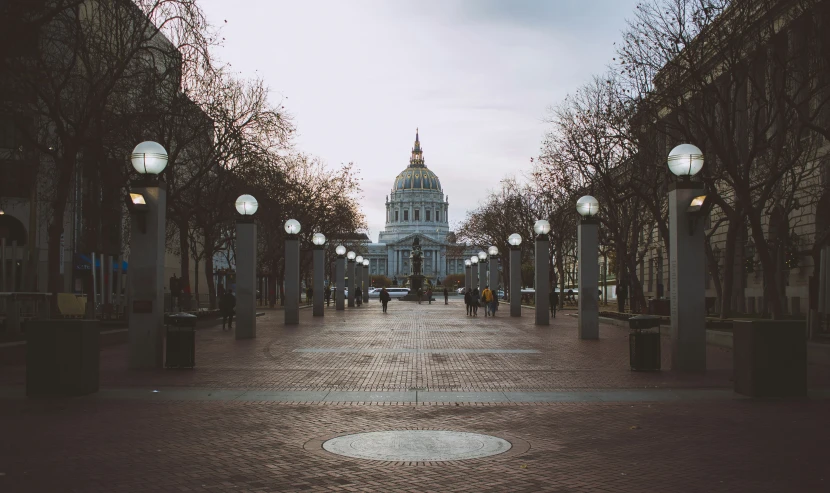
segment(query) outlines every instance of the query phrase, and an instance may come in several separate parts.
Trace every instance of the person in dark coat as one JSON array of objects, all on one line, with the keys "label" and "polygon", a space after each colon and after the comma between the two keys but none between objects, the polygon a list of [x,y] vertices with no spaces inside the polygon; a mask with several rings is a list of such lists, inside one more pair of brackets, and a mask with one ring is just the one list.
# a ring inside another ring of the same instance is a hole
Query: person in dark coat
[{"label": "person in dark coat", "polygon": [[387,313],[387,306],[391,298],[391,297],[385,287],[383,287],[379,295],[379,300],[381,301],[382,305],[383,313]]},{"label": "person in dark coat", "polygon": [[469,290],[465,289],[464,295],[464,299],[466,307],[466,313],[468,316],[472,315],[472,305],[471,300],[472,296]]},{"label": "person in dark coat", "polygon": [[556,318],[556,312],[558,307],[559,297],[558,293],[552,289],[550,292],[549,298],[550,310],[553,318]]},{"label": "person in dark coat", "polygon": [[432,297],[432,290],[433,289],[429,288],[426,293],[427,298],[430,305],[431,305]]},{"label": "person in dark coat", "polygon": [[362,304],[362,290],[360,286],[356,286],[355,289],[355,302],[357,306],[361,306]]},{"label": "person in dark coat", "polygon": [[225,330],[226,323],[228,331],[232,328],[233,317],[235,313],[235,309],[236,299],[233,293],[229,290],[220,298],[219,306],[223,319],[223,330]]},{"label": "person in dark coat", "polygon": [[471,294],[471,298],[472,312],[473,316],[477,316],[477,310],[480,305],[481,304],[479,300],[480,294],[478,288],[474,288]]},{"label": "person in dark coat", "polygon": [[312,287],[308,287],[306,293],[306,300],[307,304],[311,304],[313,299],[313,289]]},{"label": "person in dark coat", "polygon": [[446,287],[443,289],[443,293],[445,301],[445,305],[449,304],[448,303],[448,290]]},{"label": "person in dark coat", "polygon": [[331,291],[333,291],[328,286],[325,290],[324,295],[326,306],[328,306],[330,305],[331,295]]}]

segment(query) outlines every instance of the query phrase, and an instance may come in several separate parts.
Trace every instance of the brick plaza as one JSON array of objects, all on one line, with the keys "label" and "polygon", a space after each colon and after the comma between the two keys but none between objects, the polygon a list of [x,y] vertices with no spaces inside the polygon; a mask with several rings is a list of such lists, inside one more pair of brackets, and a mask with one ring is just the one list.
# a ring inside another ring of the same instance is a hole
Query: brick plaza
[{"label": "brick plaza", "polygon": [[[828,491],[829,409],[830,367],[810,366],[810,400],[769,402],[749,400],[731,393],[731,350],[710,346],[706,374],[642,373],[628,370],[627,329],[602,323],[599,341],[579,341],[575,318],[561,312],[548,328],[533,326],[532,310],[519,319],[508,317],[505,306],[495,319],[465,317],[463,304],[392,302],[385,316],[376,301],[341,313],[329,308],[323,320],[302,309],[300,326],[284,327],[279,310],[258,318],[258,338],[240,342],[216,325],[197,330],[197,368],[192,370],[127,371],[125,343],[102,348],[101,392],[80,399],[24,399],[25,367],[0,365],[0,491],[758,491]],[[340,435],[397,429],[435,429],[489,434],[530,445],[524,452],[464,461],[409,464],[369,461],[333,455],[318,448],[320,441]],[[670,367],[668,338],[663,339],[663,366]]]}]

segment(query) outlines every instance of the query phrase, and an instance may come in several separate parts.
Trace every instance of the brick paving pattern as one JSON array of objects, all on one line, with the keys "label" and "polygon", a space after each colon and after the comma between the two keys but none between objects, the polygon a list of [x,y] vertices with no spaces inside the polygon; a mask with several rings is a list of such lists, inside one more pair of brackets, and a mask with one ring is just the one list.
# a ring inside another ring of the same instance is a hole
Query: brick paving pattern
[{"label": "brick paving pattern", "polygon": [[[772,402],[732,399],[646,402],[510,403],[281,403],[250,400],[165,400],[92,397],[44,400],[0,399],[0,492],[61,491],[519,491],[584,492],[591,491],[830,492],[827,459],[830,449],[830,399]],[[148,390],[156,387],[272,391],[368,391],[497,392],[620,389],[731,389],[731,351],[709,346],[706,374],[644,373],[628,371],[627,329],[602,324],[599,341],[579,341],[574,317],[559,315],[549,327],[535,327],[530,310],[521,318],[467,318],[460,303],[428,305],[392,301],[389,315],[382,314],[377,303],[344,312],[326,311],[325,319],[313,319],[309,310],[302,310],[300,326],[284,327],[280,311],[258,318],[258,339],[238,342],[217,326],[197,331],[197,369],[136,372],[127,370],[125,345],[103,348],[101,388]],[[340,457],[303,448],[321,438],[371,431],[421,428],[512,436],[530,445],[524,453],[425,465],[392,464]],[[22,366],[0,367],[0,386],[21,388],[26,376]],[[830,387],[830,371],[825,367],[810,366],[810,384],[813,389]],[[408,349],[434,352],[300,352],[296,349],[340,349],[356,350]],[[539,353],[440,353],[443,349],[535,350]],[[663,340],[663,366],[669,368],[668,339]]]}]

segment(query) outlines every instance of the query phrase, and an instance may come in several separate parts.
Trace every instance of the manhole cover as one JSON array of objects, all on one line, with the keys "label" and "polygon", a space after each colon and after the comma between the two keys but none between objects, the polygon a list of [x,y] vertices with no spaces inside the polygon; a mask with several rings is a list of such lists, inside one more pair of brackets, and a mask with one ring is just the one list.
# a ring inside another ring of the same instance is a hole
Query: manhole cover
[{"label": "manhole cover", "polygon": [[433,430],[400,430],[362,433],[342,436],[327,440],[322,445],[323,449],[331,453],[361,459],[396,462],[427,462],[450,461],[481,458],[501,454],[510,450],[512,446],[510,442],[498,437],[473,433]]}]

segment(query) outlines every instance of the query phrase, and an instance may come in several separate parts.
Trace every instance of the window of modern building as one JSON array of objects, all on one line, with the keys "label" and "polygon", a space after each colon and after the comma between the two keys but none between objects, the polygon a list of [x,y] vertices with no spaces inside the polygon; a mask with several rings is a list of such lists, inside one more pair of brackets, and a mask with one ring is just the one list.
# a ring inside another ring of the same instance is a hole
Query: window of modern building
[{"label": "window of modern building", "polygon": [[403,213],[403,219],[404,221],[408,221],[409,220],[409,216],[408,212],[409,212],[408,210],[404,210]]},{"label": "window of modern building", "polygon": [[415,221],[419,221],[420,219],[420,210],[418,209],[417,208],[414,212],[414,219]]}]

